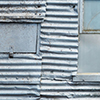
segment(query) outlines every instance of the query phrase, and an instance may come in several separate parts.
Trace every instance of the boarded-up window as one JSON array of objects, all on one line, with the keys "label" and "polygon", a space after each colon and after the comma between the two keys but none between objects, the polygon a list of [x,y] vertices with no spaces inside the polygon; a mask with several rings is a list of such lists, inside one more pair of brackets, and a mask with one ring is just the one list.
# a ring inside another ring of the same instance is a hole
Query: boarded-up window
[{"label": "boarded-up window", "polygon": [[38,33],[40,33],[40,23],[43,22],[45,16],[46,4],[46,0],[0,0],[0,53],[7,53],[11,52],[16,53],[36,53],[38,43],[39,39]]},{"label": "boarded-up window", "polygon": [[37,29],[37,24],[20,24],[16,23],[15,25],[15,23],[11,23],[7,24],[7,23],[5,24],[1,23],[0,26],[0,52],[22,52],[20,53],[24,52],[23,53],[27,52],[34,53],[36,52],[36,45]]}]

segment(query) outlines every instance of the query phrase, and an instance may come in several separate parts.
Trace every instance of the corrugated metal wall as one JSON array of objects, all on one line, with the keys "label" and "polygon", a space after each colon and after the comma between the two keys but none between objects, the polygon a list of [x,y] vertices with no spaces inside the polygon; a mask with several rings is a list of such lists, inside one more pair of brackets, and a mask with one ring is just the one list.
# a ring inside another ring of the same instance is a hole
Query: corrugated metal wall
[{"label": "corrugated metal wall", "polygon": [[40,86],[41,70],[41,57],[35,56],[32,55],[34,54],[14,54],[14,58],[9,60],[8,55],[4,54],[6,55],[0,55],[0,100],[39,100],[40,96]]},{"label": "corrugated metal wall", "polygon": [[[76,75],[77,69],[78,49],[78,14],[77,10],[78,0],[47,0],[46,16],[43,23],[41,25],[41,36],[40,34],[41,41],[41,45],[40,50],[42,55],[40,56],[36,56],[32,54],[14,54],[14,58],[12,59],[8,59],[8,55],[5,54],[1,55],[0,53],[0,100],[52,100],[69,100],[67,99],[74,100],[100,100],[100,83],[92,82],[93,83],[87,82],[72,82],[72,75]],[[31,2],[33,0],[26,0]],[[8,22],[12,21],[13,20],[8,20]],[[42,66],[42,73],[41,70],[41,64]],[[15,0],[17,1],[22,1],[20,0]],[[6,1],[8,0],[3,0]],[[41,0],[44,1],[46,0]]]},{"label": "corrugated metal wall", "polygon": [[0,22],[37,22],[35,23],[39,22],[43,21],[43,20],[45,16],[46,0],[0,0]]},{"label": "corrugated metal wall", "polygon": [[[39,55],[37,50],[36,54],[19,54],[21,53],[17,54],[17,53],[12,56],[14,56],[13,58],[9,58],[9,55],[0,53],[0,100],[39,100],[40,98],[40,88],[41,76],[41,72],[42,56]],[[25,25],[27,24],[21,22],[28,22],[37,23],[35,24],[42,22],[44,19],[46,11],[46,0],[8,0],[1,0],[0,3],[0,23],[5,21],[5,25],[9,23],[6,22],[20,22]],[[37,40],[39,39],[39,36],[37,34],[41,33],[36,29],[37,33],[36,31]],[[39,41],[37,41],[37,48],[40,49],[38,48],[39,44]],[[5,33],[7,34],[8,30],[7,29]],[[38,29],[40,29],[39,26],[38,24]],[[33,34],[35,34],[33,29]],[[11,25],[9,28],[11,29]],[[23,30],[22,28],[22,30],[20,29],[22,32]],[[4,38],[6,37],[2,37],[0,38]],[[36,44],[32,44],[35,45],[36,47]],[[19,39],[18,36],[17,39]],[[4,45],[5,47],[7,46],[5,45]],[[14,32],[13,29],[12,31]],[[5,40],[7,43],[6,39]],[[12,28],[14,28],[13,26]],[[29,31],[28,29],[27,31]],[[22,38],[21,36],[20,38]],[[36,38],[35,36],[34,38]],[[24,32],[23,33],[24,35]]]},{"label": "corrugated metal wall", "polygon": [[100,83],[82,82],[72,82],[72,76],[75,75],[76,75],[77,69],[78,49],[78,14],[77,10],[78,0],[47,0],[47,9],[45,20],[43,24],[42,22],[41,29],[41,46],[40,51],[41,49],[43,59],[42,60],[42,72],[41,91],[41,100],[65,100],[69,99],[74,100],[100,100],[99,96],[100,98]]}]

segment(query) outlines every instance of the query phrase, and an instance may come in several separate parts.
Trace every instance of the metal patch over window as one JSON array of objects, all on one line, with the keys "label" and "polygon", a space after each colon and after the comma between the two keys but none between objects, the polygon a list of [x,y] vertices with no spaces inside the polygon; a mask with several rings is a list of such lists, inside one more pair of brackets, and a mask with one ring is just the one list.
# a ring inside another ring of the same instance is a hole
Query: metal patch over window
[{"label": "metal patch over window", "polygon": [[7,24],[8,23],[4,23],[0,24],[0,52],[7,53],[8,51],[8,53],[10,52],[17,53],[15,52],[20,53],[35,53],[36,51],[36,45],[37,29],[37,24],[20,24],[16,23],[15,25],[15,23],[11,23]]}]

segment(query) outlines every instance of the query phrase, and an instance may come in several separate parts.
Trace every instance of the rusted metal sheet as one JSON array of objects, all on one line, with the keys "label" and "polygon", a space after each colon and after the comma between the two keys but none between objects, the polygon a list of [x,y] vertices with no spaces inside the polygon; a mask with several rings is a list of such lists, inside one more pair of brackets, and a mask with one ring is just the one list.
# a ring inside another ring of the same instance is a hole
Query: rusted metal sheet
[{"label": "rusted metal sheet", "polygon": [[38,0],[40,1],[34,0],[1,0],[0,3],[0,22],[35,22],[37,23],[42,22],[45,16],[46,10],[46,0]]}]

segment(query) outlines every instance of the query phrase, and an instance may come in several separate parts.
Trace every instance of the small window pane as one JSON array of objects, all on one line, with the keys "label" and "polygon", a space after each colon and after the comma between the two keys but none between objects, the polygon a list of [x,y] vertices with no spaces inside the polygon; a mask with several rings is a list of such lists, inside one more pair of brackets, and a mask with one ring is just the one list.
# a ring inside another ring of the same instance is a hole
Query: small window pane
[{"label": "small window pane", "polygon": [[84,0],[84,23],[83,21],[84,25],[84,30],[89,30],[94,31],[92,30],[96,31],[94,30],[100,30],[100,0]]},{"label": "small window pane", "polygon": [[78,67],[78,72],[81,73],[100,73],[100,34],[80,34],[79,43],[79,52]]}]

